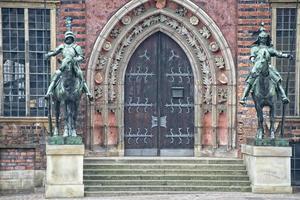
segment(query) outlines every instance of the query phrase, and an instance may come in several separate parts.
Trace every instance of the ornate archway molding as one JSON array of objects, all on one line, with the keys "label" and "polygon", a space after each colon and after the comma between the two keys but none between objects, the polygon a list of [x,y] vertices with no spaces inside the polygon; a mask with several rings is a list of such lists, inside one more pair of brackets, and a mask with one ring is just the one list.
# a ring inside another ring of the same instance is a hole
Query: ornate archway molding
[{"label": "ornate archway molding", "polygon": [[[124,78],[127,65],[131,56],[140,43],[150,35],[160,30],[172,38],[180,45],[187,55],[192,66],[195,79],[195,100],[195,156],[200,155],[201,147],[202,143],[201,139],[202,117],[205,113],[211,113],[213,141],[213,146],[217,148],[217,133],[218,117],[220,113],[225,113],[228,121],[228,140],[227,149],[235,148],[235,142],[236,133],[235,129],[236,99],[235,101],[236,87],[235,68],[231,53],[228,45],[220,30],[209,16],[200,8],[190,1],[174,0],[170,0],[165,8],[161,9],[156,8],[154,2],[147,0],[135,0],[128,3],[117,12],[109,21],[103,29],[98,38],[94,46],[88,65],[87,78],[89,86],[94,90],[96,99],[94,107],[91,111],[91,124],[93,124],[95,111],[102,114],[106,137],[110,130],[110,125],[118,134],[118,151],[120,156],[124,150],[123,116],[124,102]],[[116,124],[110,124],[109,116],[114,116],[116,120]],[[93,132],[93,125],[90,132]]]}]

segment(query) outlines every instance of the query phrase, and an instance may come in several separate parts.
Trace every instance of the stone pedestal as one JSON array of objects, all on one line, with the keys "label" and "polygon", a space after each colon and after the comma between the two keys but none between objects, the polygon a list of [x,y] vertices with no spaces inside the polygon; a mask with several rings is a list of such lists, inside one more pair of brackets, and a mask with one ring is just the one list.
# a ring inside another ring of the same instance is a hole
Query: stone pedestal
[{"label": "stone pedestal", "polygon": [[84,196],[83,173],[83,165],[84,145],[46,145],[47,166],[46,175],[46,179],[45,194],[46,198],[67,198],[82,197]]},{"label": "stone pedestal", "polygon": [[262,146],[242,145],[242,153],[252,185],[252,193],[292,193],[291,180],[291,169],[290,158],[292,154],[292,150],[291,147]]}]

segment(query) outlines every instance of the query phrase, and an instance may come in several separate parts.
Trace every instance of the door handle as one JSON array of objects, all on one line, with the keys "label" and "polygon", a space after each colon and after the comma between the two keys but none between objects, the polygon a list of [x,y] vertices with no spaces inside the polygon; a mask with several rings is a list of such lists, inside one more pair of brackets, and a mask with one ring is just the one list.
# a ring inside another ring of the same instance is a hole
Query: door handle
[{"label": "door handle", "polygon": [[[152,120],[151,121],[152,125],[151,128],[153,128],[159,126],[166,128],[168,127],[166,127],[167,121],[167,116],[159,117],[151,116]],[[158,120],[159,119],[161,120]]]}]

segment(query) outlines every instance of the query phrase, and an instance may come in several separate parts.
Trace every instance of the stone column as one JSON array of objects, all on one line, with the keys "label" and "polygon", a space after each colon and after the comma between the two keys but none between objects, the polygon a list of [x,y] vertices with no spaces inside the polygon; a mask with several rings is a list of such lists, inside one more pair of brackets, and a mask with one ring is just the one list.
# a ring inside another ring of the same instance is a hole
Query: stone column
[{"label": "stone column", "polygon": [[242,144],[242,153],[252,185],[252,193],[292,193],[291,180],[291,169],[290,158],[292,155],[292,147],[261,146],[255,146]]},{"label": "stone column", "polygon": [[65,198],[82,197],[84,196],[83,173],[83,165],[84,145],[46,145],[47,166],[46,175],[46,179],[45,194],[46,198]]}]

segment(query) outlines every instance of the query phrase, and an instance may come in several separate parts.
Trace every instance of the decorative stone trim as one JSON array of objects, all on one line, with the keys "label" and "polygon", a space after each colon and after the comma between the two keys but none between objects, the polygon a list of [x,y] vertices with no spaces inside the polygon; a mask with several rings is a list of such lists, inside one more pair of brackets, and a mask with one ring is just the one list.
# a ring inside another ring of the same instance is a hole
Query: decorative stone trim
[{"label": "decorative stone trim", "polygon": [[[96,93],[95,97],[97,101],[108,102],[103,108],[104,123],[108,123],[108,114],[112,108],[115,109],[118,127],[123,127],[124,120],[122,105],[124,101],[123,87],[124,75],[130,57],[141,42],[151,34],[156,31],[162,31],[168,34],[179,43],[184,44],[186,53],[192,62],[195,79],[200,82],[195,83],[195,109],[200,109],[196,112],[195,119],[195,127],[201,127],[201,121],[198,115],[206,110],[209,112],[218,112],[218,108],[215,106],[218,102],[222,102],[226,108],[221,110],[227,110],[229,130],[234,134],[235,116],[236,110],[235,87],[236,83],[234,62],[228,45],[221,32],[211,18],[202,10],[190,1],[174,0],[169,0],[168,5],[160,10],[155,7],[145,9],[144,3],[148,2],[148,0],[133,0],[128,3],[115,14],[109,21],[100,34],[96,42],[89,61],[87,78],[90,86]],[[105,80],[97,86],[96,75],[100,71]],[[229,146],[235,147],[235,135],[230,135]],[[177,4],[177,9],[175,10],[168,8],[169,3]],[[106,46],[109,39],[111,45],[108,51],[104,51],[104,46]],[[225,86],[220,92],[218,88],[220,84]],[[214,123],[217,124],[217,117],[213,117]],[[128,15],[132,19],[123,21]],[[222,81],[216,76],[222,74]],[[118,147],[124,148],[123,143],[121,142]],[[119,19],[124,24],[120,26]],[[91,118],[93,124],[93,112]],[[122,141],[122,135],[118,138]]]}]

